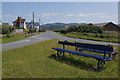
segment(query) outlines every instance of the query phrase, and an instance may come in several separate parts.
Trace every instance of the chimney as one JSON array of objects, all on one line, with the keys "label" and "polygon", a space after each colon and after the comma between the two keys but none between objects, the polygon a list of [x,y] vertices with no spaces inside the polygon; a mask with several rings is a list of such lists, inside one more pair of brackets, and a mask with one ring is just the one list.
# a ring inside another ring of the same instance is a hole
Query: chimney
[{"label": "chimney", "polygon": [[20,27],[20,17],[18,16],[17,26]]}]

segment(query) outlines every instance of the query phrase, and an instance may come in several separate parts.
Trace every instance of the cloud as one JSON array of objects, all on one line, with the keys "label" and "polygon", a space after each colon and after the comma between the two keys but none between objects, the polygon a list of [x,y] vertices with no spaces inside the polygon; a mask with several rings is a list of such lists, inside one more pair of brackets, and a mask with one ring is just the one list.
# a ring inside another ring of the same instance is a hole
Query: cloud
[{"label": "cloud", "polygon": [[[103,13],[96,13],[84,14],[78,13],[80,14],[66,14],[67,17],[77,17],[90,18],[98,17],[99,18],[109,18],[113,16],[109,16]],[[114,15],[114,17],[115,17],[115,16]]]},{"label": "cloud", "polygon": [[70,14],[58,13],[43,13],[39,15],[36,16],[48,17],[53,16],[66,16],[70,17],[79,16],[86,16],[84,14],[80,14],[82,13],[75,15],[77,14]]},{"label": "cloud", "polygon": [[68,14],[65,16],[72,17],[76,15],[73,14]]},{"label": "cloud", "polygon": [[[50,22],[70,22],[68,23],[73,22],[78,22],[80,23],[84,22],[89,23],[89,22],[93,23],[94,21],[94,23],[98,22],[96,23],[103,22],[109,22],[109,21],[113,22],[117,22],[117,15],[108,15],[104,13],[85,13],[71,14],[72,13],[67,14],[63,13],[52,12],[49,12],[45,13],[35,14],[35,20],[38,20],[38,18],[41,18],[41,22],[47,23]],[[27,14],[24,16],[27,16],[26,20],[27,19],[29,19],[27,20],[32,19],[32,14]]]},{"label": "cloud", "polygon": [[[62,16],[64,14],[60,13],[51,12],[49,13],[45,13],[35,14],[35,18],[47,18],[57,16]],[[32,18],[32,14],[26,14],[23,16],[30,17]]]},{"label": "cloud", "polygon": [[74,17],[81,16],[82,17],[86,15],[80,13],[78,14],[66,14],[66,16],[70,17]]},{"label": "cloud", "polygon": [[79,16],[85,16],[85,15],[80,13],[80,14],[77,15]]},{"label": "cloud", "polygon": [[[68,14],[60,13],[52,12],[48,12],[50,13],[46,13],[36,14],[35,17],[39,17],[43,18],[41,17],[45,18],[54,17],[52,16],[56,17],[54,16],[60,17],[58,16],[63,17],[77,17],[90,18],[98,17],[101,18],[107,18],[111,17],[102,13],[96,13],[84,14],[80,13],[76,14]],[[32,14],[27,14],[24,16],[31,17],[32,17]],[[12,17],[13,16],[7,15],[4,16],[8,17]]]},{"label": "cloud", "polygon": [[42,16],[47,16],[45,17],[50,16],[54,16],[61,15],[61,13],[42,13]]},{"label": "cloud", "polygon": [[2,16],[4,17],[13,18],[18,16],[14,16],[12,15],[7,14]]},{"label": "cloud", "polygon": [[25,14],[26,17],[32,17],[32,14]]},{"label": "cloud", "polygon": [[[80,14],[66,14],[67,19],[72,20],[70,21],[83,22],[91,23],[89,22],[93,23],[97,23],[96,22],[98,23],[105,22],[111,22],[118,23],[118,18],[117,20],[118,16],[116,15],[110,15],[103,13],[88,13],[84,14],[78,13]],[[120,21],[120,20],[119,19],[119,21]]]}]

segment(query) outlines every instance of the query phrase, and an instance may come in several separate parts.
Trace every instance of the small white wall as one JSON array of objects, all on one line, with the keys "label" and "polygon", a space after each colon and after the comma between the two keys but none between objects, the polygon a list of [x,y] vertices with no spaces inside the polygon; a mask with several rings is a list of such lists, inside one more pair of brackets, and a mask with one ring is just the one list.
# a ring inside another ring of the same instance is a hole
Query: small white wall
[{"label": "small white wall", "polygon": [[22,33],[23,31],[23,29],[16,29],[16,33]]},{"label": "small white wall", "polygon": [[22,33],[23,31],[23,29],[16,29],[16,33]]}]

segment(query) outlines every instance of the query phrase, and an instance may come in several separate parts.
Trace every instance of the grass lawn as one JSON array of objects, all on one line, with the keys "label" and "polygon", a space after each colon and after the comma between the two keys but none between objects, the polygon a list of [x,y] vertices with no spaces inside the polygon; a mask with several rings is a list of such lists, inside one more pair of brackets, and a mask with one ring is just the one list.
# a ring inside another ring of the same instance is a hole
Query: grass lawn
[{"label": "grass lawn", "polygon": [[[2,44],[12,42],[24,39],[30,37],[30,36],[25,37],[25,33],[16,33],[16,36],[13,36],[8,38],[2,37]],[[39,34],[41,32],[38,32],[34,34]],[[13,35],[14,35],[14,34],[13,33]]]},{"label": "grass lawn", "polygon": [[[85,39],[99,41],[107,42],[120,43],[119,39],[117,37],[119,36],[118,33],[112,34],[103,34],[103,36],[104,38],[100,38],[100,36],[99,34],[97,38],[95,33],[84,33],[76,32],[72,32],[65,34],[63,34],[59,32],[56,33],[60,33],[59,34],[64,36],[71,37],[81,39]],[[106,38],[107,37],[104,37],[108,35],[112,37],[108,38]]]},{"label": "grass lawn", "polygon": [[[55,47],[61,47],[62,49],[62,45],[58,45],[57,42],[59,40],[55,40],[49,40],[37,43],[32,45],[21,47],[22,48],[17,48],[9,50],[3,50],[2,53],[2,77],[5,78],[117,78],[118,76],[118,54],[117,56],[117,60],[114,60],[106,62],[105,68],[100,72],[99,73],[95,71],[94,71],[92,67],[97,65],[97,60],[91,58],[79,56],[73,55],[72,56],[67,53],[66,53],[65,57],[58,59],[56,59],[52,56],[55,56],[56,52],[56,51],[51,49],[51,48]],[[68,46],[65,48],[69,49],[74,50],[74,47],[70,47]],[[95,53],[90,53],[92,54],[102,55],[103,57],[103,54]],[[87,52],[89,53],[91,52]]]}]

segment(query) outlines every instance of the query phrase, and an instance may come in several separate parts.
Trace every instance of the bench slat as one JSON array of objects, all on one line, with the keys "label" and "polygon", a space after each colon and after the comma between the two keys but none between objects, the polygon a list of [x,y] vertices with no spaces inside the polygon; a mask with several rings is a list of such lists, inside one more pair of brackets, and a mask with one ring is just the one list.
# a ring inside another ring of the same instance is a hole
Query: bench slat
[{"label": "bench slat", "polygon": [[110,61],[111,59],[112,58],[98,56],[96,55],[91,54],[87,54],[80,52],[73,51],[64,49],[58,48],[51,48],[56,50],[59,51],[66,52],[79,55],[86,57],[94,58],[94,59],[106,61]]},{"label": "bench slat", "polygon": [[58,44],[63,44],[72,46],[76,46],[76,44],[74,43],[68,42],[58,41]]},{"label": "bench slat", "polygon": [[66,42],[62,41],[58,41],[58,44],[62,44],[66,45],[75,46],[83,48],[91,49],[96,50],[105,51],[110,52],[108,51],[113,52],[113,48],[111,46],[111,48],[107,45],[101,45],[95,44],[81,43],[75,43],[64,41]]},{"label": "bench slat", "polygon": [[[82,48],[82,50],[92,51],[93,52],[104,53],[104,51],[91,49]],[[109,52],[107,51],[105,51],[105,54],[109,54]]]}]

